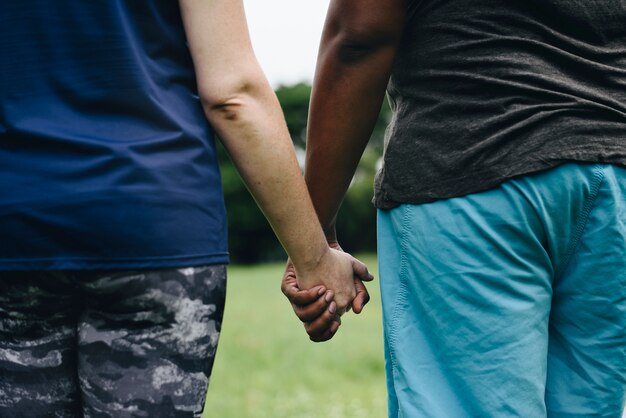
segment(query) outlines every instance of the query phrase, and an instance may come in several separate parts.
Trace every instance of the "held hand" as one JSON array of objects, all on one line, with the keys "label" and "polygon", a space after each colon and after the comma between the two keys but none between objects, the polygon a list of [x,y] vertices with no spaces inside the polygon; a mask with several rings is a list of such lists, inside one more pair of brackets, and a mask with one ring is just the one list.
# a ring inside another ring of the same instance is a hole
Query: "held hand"
[{"label": "held hand", "polygon": [[[370,298],[369,294],[363,282],[364,280],[369,281],[373,280],[373,276],[370,274],[368,279],[363,280],[355,275],[354,282],[356,290],[356,296],[352,303],[352,310],[357,314],[361,313],[365,305],[369,302]],[[329,238],[328,243],[329,247],[343,252],[342,248],[336,239],[336,235],[333,231],[332,238]]]},{"label": "held hand", "polygon": [[333,300],[334,294],[333,290],[328,290],[323,286],[316,286],[307,290],[300,290],[297,283],[295,270],[290,261],[286,268],[281,284],[281,290],[291,303],[293,309],[297,317],[304,323],[304,327],[311,340],[315,342],[327,341],[333,337],[341,323],[339,316],[336,311],[336,304]]},{"label": "held hand", "polygon": [[[307,290],[301,290],[298,286],[295,270],[292,264],[288,263],[281,285],[281,290],[289,300],[297,316],[304,324],[305,329],[311,340],[316,342],[327,341],[333,337],[341,323],[335,302],[333,302],[334,292],[322,286],[316,286]],[[373,277],[368,273],[364,276],[354,276],[354,286],[356,290],[356,295],[351,304],[352,310],[357,314],[361,312],[370,298],[361,277],[368,282]],[[329,244],[336,249],[341,250],[340,246],[335,242]]]},{"label": "held hand", "polygon": [[334,300],[337,306],[337,313],[341,315],[351,308],[353,302],[357,295],[357,287],[355,284],[355,278],[362,280],[368,281],[373,279],[366,266],[362,263],[350,255],[342,251],[329,248],[322,258],[317,262],[315,266],[295,266],[297,284],[300,289],[309,289],[318,285],[324,285],[326,288],[334,291]]}]

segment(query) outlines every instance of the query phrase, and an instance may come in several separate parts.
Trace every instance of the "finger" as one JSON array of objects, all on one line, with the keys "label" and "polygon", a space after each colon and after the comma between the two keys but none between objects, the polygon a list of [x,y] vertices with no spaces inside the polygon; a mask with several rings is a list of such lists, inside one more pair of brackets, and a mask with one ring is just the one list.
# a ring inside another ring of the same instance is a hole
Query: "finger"
[{"label": "finger", "polygon": [[300,290],[295,283],[291,285],[286,285],[283,291],[285,295],[293,305],[301,307],[306,307],[306,306],[316,302],[323,295],[327,292],[326,288],[320,285],[307,290]]},{"label": "finger", "polygon": [[363,282],[359,279],[355,279],[354,281],[357,294],[355,298],[352,303],[352,307],[353,311],[357,314],[361,313],[365,305],[369,302],[370,298],[369,294]]},{"label": "finger", "polygon": [[354,257],[352,261],[352,265],[353,271],[355,276],[363,281],[371,281],[374,279],[373,275],[369,273],[367,266],[363,263],[355,258]]},{"label": "finger", "polygon": [[319,316],[314,320],[305,324],[305,329],[307,333],[313,341],[318,341],[325,334],[332,329],[333,322],[339,323],[339,320],[336,314],[336,304],[333,300],[325,311]]},{"label": "finger", "polygon": [[292,304],[302,305],[306,305],[314,302],[326,291],[325,287],[321,285],[313,287],[310,289],[304,290],[300,290],[298,286],[295,274],[292,269],[286,269],[281,285],[281,292],[289,299]]},{"label": "finger", "polygon": [[336,333],[341,323],[337,322],[333,322],[330,328],[323,333],[323,334],[315,336],[310,336],[311,341],[318,342],[323,342],[331,339]]},{"label": "finger", "polygon": [[343,308],[338,308],[337,310],[337,314],[335,314],[339,317],[347,313],[351,310],[351,303]]},{"label": "finger", "polygon": [[305,305],[300,306],[292,303],[295,314],[302,322],[312,322],[321,315],[328,309],[329,305],[332,301],[334,296],[333,292],[329,290],[324,293],[320,296],[313,302]]},{"label": "finger", "polygon": [[343,250],[341,246],[339,245],[338,241],[334,240],[328,240],[328,243],[329,247],[343,252]]},{"label": "finger", "polygon": [[297,281],[295,271],[292,264],[288,263],[281,282],[281,290],[285,296],[289,298],[291,294],[295,293],[300,290],[297,285]]}]

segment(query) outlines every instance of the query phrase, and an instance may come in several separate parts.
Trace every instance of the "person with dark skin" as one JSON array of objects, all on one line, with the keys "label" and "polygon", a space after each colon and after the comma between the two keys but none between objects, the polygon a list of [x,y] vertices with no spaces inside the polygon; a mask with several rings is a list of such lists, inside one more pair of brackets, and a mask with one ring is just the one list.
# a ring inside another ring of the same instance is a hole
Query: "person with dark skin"
[{"label": "person with dark skin", "polygon": [[[390,417],[554,417],[621,417],[626,393],[626,67],[626,3],[619,0],[579,1],[409,0],[331,0],[322,36],[310,107],[305,178],[327,239],[336,246],[335,218],[377,117],[386,89],[394,116],[386,133],[383,165],[376,178],[374,202],[378,209],[378,250]],[[313,341],[332,339],[338,318],[328,313],[326,300],[299,288],[293,272],[284,275],[282,289]]]}]

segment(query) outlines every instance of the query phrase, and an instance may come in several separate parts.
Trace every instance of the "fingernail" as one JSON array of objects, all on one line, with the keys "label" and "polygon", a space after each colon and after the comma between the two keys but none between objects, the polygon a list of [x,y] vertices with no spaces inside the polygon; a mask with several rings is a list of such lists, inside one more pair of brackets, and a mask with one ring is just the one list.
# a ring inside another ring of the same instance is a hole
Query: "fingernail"
[{"label": "fingernail", "polygon": [[331,302],[333,298],[333,295],[329,292],[328,292],[325,297],[325,301],[327,302]]},{"label": "fingernail", "polygon": [[326,289],[323,287],[321,287],[318,291],[318,295],[321,295],[326,292]]},{"label": "fingernail", "polygon": [[333,302],[332,302],[329,307],[328,310],[331,314],[334,314],[336,310],[336,304]]}]

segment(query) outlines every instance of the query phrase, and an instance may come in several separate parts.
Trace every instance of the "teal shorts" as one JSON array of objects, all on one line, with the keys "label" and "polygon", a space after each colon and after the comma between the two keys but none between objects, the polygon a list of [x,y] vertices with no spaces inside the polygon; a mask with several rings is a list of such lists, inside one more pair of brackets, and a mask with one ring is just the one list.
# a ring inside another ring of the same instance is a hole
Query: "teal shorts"
[{"label": "teal shorts", "polygon": [[626,388],[626,169],[610,165],[565,164],[548,171],[511,180],[489,191],[420,205],[405,205],[378,212],[380,281],[383,306],[386,367],[390,417],[415,418],[497,417],[556,418],[622,417]]}]

